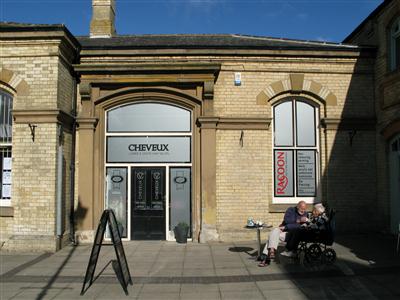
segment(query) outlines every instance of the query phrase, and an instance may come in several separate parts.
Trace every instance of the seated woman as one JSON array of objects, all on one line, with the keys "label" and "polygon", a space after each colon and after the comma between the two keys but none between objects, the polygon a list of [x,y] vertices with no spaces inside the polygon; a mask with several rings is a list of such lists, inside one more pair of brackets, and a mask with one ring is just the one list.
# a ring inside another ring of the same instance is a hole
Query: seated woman
[{"label": "seated woman", "polygon": [[281,255],[291,257],[296,256],[297,248],[301,240],[308,240],[312,241],[319,235],[323,234],[327,227],[328,218],[325,212],[325,207],[320,203],[314,205],[313,210],[308,220],[303,224],[296,230],[292,231],[286,245],[287,251],[282,252]]},{"label": "seated woman", "polygon": [[288,237],[290,232],[298,228],[300,228],[301,224],[307,221],[307,211],[306,213],[307,206],[305,201],[300,201],[296,207],[290,207],[286,210],[282,224],[278,228],[274,228],[271,232],[268,239],[263,251],[263,258],[258,266],[263,267],[267,265],[270,260],[275,258],[275,252],[277,248],[280,241],[286,241]]}]

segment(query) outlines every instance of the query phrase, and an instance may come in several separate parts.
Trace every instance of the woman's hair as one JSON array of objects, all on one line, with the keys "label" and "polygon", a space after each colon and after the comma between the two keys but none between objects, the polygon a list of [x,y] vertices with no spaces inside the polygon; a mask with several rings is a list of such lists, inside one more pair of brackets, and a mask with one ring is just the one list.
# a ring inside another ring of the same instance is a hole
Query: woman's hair
[{"label": "woman's hair", "polygon": [[321,214],[325,212],[325,207],[320,203],[314,205],[314,209],[316,210]]}]

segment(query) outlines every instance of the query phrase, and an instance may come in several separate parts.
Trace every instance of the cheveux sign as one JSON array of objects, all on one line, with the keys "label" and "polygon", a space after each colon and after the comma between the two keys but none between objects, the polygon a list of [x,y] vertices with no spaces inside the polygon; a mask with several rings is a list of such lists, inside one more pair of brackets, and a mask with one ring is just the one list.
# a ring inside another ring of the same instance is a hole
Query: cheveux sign
[{"label": "cheveux sign", "polygon": [[191,141],[189,136],[169,137],[129,137],[113,136],[107,138],[107,162],[124,162],[129,163],[152,162],[190,162],[190,148]]}]

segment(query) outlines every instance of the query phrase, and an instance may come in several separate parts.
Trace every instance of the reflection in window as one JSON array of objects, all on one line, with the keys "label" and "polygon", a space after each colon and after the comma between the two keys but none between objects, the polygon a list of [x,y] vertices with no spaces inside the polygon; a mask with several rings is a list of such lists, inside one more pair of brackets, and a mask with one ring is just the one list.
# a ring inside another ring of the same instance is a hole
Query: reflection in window
[{"label": "reflection in window", "polygon": [[392,71],[400,68],[400,17],[398,17],[393,24],[390,31],[390,70]]},{"label": "reflection in window", "polygon": [[290,98],[274,107],[274,191],[274,197],[278,198],[293,198],[293,202],[297,202],[296,197],[316,197],[317,191],[317,160],[318,154],[317,131],[317,115],[318,109],[300,98]]},{"label": "reflection in window", "polygon": [[191,131],[191,115],[190,111],[176,106],[159,103],[139,103],[135,104],[131,104],[118,107],[107,112],[107,116],[108,120],[107,125],[108,126],[107,131],[110,132],[187,132]]},{"label": "reflection in window", "polygon": [[119,228],[122,237],[127,237],[127,178],[127,169],[124,167],[117,167],[113,168],[107,168],[107,172],[106,176],[107,180],[106,205],[106,208],[115,210],[114,211]]},{"label": "reflection in window", "polygon": [[274,111],[274,135],[275,145],[280,146],[293,146],[293,119],[292,115],[293,111],[292,102],[286,102],[279,105],[275,106]]},{"label": "reflection in window", "polygon": [[0,179],[0,205],[6,206],[10,205],[11,194],[12,166],[12,117],[11,112],[13,104],[13,99],[11,95],[5,92],[0,90],[0,168],[1,172]]}]

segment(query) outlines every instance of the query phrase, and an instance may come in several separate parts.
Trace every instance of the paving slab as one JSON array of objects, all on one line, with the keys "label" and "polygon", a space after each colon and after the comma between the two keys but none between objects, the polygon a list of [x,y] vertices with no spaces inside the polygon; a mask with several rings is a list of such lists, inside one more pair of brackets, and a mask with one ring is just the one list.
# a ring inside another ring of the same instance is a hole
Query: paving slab
[{"label": "paving slab", "polygon": [[359,235],[355,236],[338,236],[333,248],[337,254],[337,261],[332,265],[326,265],[320,262],[310,263],[279,257],[265,268],[260,268],[255,258],[256,241],[241,241],[234,243],[179,244],[163,241],[137,241],[123,242],[134,285],[128,285],[128,297],[124,292],[116,277],[111,261],[116,259],[114,247],[106,246],[101,249],[93,283],[81,297],[80,293],[91,249],[89,245],[69,246],[54,254],[44,253],[16,253],[0,252],[0,299],[198,299],[386,299],[400,299],[400,254],[395,252],[395,244],[394,237],[381,235],[372,236]]}]

